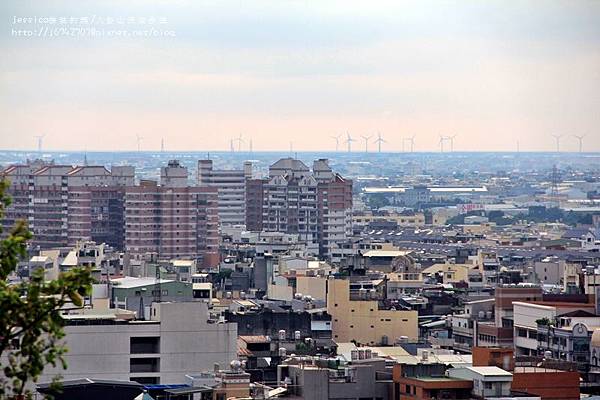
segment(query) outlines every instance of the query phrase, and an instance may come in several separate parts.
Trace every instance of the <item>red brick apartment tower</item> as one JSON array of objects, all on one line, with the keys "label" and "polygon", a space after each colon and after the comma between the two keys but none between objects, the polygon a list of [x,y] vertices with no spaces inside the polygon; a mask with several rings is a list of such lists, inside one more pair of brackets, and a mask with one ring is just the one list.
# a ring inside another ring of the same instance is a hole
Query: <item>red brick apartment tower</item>
[{"label": "red brick apartment tower", "polygon": [[57,165],[36,161],[26,165],[17,165],[9,167],[2,172],[2,176],[11,182],[9,193],[13,199],[13,203],[7,212],[3,225],[7,227],[12,226],[16,220],[25,219],[34,235],[32,247],[42,249],[71,245],[80,240],[93,240],[99,243],[106,243],[119,249],[123,248],[123,187],[128,184],[133,185],[134,173],[133,167],[115,167],[110,171],[101,166],[87,166],[73,167],[65,165]]},{"label": "red brick apartment tower", "polygon": [[215,266],[218,262],[218,248],[219,240],[218,227],[217,188],[189,186],[187,179],[187,169],[176,161],[172,161],[161,170],[161,186],[153,181],[143,181],[137,186],[127,188],[125,198],[125,236],[126,250],[132,254],[157,253],[160,258],[169,259],[179,258],[194,259],[201,259],[203,266]]}]

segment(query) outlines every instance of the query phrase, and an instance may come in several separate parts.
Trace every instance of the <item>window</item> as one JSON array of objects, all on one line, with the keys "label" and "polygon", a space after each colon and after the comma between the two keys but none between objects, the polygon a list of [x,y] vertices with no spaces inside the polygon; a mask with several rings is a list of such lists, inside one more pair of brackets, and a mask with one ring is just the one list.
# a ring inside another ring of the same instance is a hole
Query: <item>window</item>
[{"label": "window", "polygon": [[156,354],[160,352],[160,337],[130,337],[130,354]]},{"label": "window", "polygon": [[160,368],[159,366],[160,362],[159,358],[131,358],[130,361],[130,373],[158,372],[160,372]]}]

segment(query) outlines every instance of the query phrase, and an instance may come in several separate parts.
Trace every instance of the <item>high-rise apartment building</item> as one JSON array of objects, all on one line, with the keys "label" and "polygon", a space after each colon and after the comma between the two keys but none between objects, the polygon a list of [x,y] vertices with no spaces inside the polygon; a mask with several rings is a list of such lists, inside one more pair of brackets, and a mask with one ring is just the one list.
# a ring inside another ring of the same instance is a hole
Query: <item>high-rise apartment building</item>
[{"label": "high-rise apartment building", "polygon": [[334,243],[344,242],[352,233],[352,182],[333,172],[326,160],[321,159],[314,161],[312,172],[302,161],[291,158],[283,158],[270,166],[268,178],[260,180],[248,180],[246,194],[247,198],[246,223],[248,229],[299,234],[303,240],[312,241],[319,244],[321,255],[329,256]]},{"label": "high-rise apartment building", "polygon": [[90,240],[106,243],[117,248],[123,248],[123,205],[124,187],[134,184],[134,167],[113,167],[110,171],[102,166],[84,166],[76,167],[36,161],[28,164],[10,166],[2,172],[2,176],[10,181],[9,193],[13,199],[13,204],[8,209],[3,223],[5,231],[19,219],[26,220],[33,235],[32,243],[33,248],[42,249],[71,245],[81,240]]},{"label": "high-rise apartment building", "polygon": [[161,182],[143,181],[136,186],[134,168],[130,166],[114,166],[109,170],[102,166],[79,166],[59,165],[37,161],[28,164],[9,166],[0,175],[10,181],[9,195],[14,199],[2,222],[5,235],[16,220],[25,220],[33,234],[31,245],[34,250],[70,246],[80,241],[93,241],[97,243],[105,243],[117,249],[124,249],[134,254],[155,253],[162,258],[185,258],[202,259],[203,265],[212,266],[218,263],[218,240],[217,188],[189,186],[187,169],[174,160],[161,169]]},{"label": "high-rise apartment building", "polygon": [[188,170],[176,161],[170,161],[167,167],[162,167],[160,185],[155,181],[142,181],[139,186],[127,187],[125,198],[125,246],[127,251],[132,254],[157,253],[160,258],[170,259],[175,258],[186,258],[201,259],[204,266],[213,266],[218,264],[218,247],[219,243],[217,203],[217,189],[212,187],[193,187],[188,184]]},{"label": "high-rise apartment building", "polygon": [[246,225],[246,181],[252,178],[252,164],[246,161],[242,170],[218,170],[213,168],[213,161],[209,159],[198,161],[197,180],[198,186],[203,186],[216,187],[218,190],[218,208],[219,222],[221,226]]}]

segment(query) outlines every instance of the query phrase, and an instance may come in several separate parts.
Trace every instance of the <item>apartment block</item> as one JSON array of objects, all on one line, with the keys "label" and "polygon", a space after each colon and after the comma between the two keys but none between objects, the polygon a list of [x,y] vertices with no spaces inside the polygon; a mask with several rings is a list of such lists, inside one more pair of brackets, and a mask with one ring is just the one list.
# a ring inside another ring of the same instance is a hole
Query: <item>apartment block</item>
[{"label": "apartment block", "polygon": [[139,186],[127,187],[125,198],[125,248],[131,254],[157,253],[160,258],[170,259],[177,258],[201,260],[203,266],[213,266],[218,264],[218,254],[219,236],[218,232],[217,189],[209,187],[192,187],[187,183],[188,170],[176,161],[172,161],[161,169],[161,184],[155,181],[142,181]]},{"label": "apartment block", "polygon": [[321,255],[330,256],[333,248],[346,241],[352,233],[352,182],[333,172],[326,160],[321,159],[314,161],[312,171],[302,161],[291,158],[282,158],[269,167],[269,177],[262,180],[248,180],[247,185],[247,206],[246,223],[247,229],[298,234],[304,241],[311,241],[319,245]]},{"label": "apartment block", "polygon": [[246,228],[251,231],[262,231],[263,225],[263,207],[264,195],[263,193],[264,179],[248,179],[246,182]]},{"label": "apartment block", "polygon": [[198,160],[197,181],[198,186],[216,187],[218,190],[218,208],[219,222],[221,226],[246,225],[246,181],[252,178],[252,164],[249,162],[244,162],[243,170],[222,170],[214,169],[212,160]]},{"label": "apartment block", "polygon": [[210,319],[208,305],[200,302],[186,302],[172,303],[152,303],[150,314],[145,321],[135,320],[132,312],[117,309],[80,311],[76,314],[63,316],[66,321],[64,341],[69,350],[65,357],[68,366],[68,370],[48,366],[40,378],[40,382],[49,382],[55,375],[60,374],[64,380],[93,378],[100,379],[131,380],[146,384],[170,383],[179,384],[186,382],[186,375],[198,374],[213,369],[215,364],[226,365],[237,356],[237,325],[233,323],[219,323]]},{"label": "apartment block", "polygon": [[13,203],[9,208],[3,223],[5,230],[21,219],[26,221],[34,236],[31,242],[33,249],[45,249],[70,245],[82,240],[92,240],[98,242],[104,242],[116,248],[123,249],[124,233],[122,225],[124,187],[134,184],[134,167],[113,166],[110,171],[102,166],[80,166],[76,167],[36,161],[27,164],[10,166],[2,172],[2,176],[10,181],[9,193],[13,199]]}]

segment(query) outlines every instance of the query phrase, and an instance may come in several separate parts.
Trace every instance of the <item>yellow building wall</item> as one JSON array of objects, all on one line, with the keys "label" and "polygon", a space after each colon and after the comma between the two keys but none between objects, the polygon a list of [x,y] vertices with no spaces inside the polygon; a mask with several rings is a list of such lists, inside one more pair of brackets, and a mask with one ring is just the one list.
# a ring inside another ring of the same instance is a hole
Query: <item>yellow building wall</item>
[{"label": "yellow building wall", "polygon": [[401,311],[379,310],[377,300],[350,300],[349,293],[349,281],[340,279],[328,279],[327,308],[328,312],[332,317],[332,328],[333,340],[337,342],[348,342],[354,340],[361,344],[367,344],[372,345],[381,344],[383,336],[387,336],[390,344],[400,337],[405,336],[412,339],[418,339],[418,313],[414,311]]},{"label": "yellow building wall", "polygon": [[326,300],[326,290],[327,282],[326,278],[314,277],[296,276],[296,293],[300,293],[303,295],[309,295],[313,297],[313,299]]},{"label": "yellow building wall", "polygon": [[425,274],[433,274],[438,273],[443,274],[443,283],[455,283],[463,281],[468,283],[468,275],[470,270],[473,266],[465,264],[435,264],[422,271],[424,275]]}]

